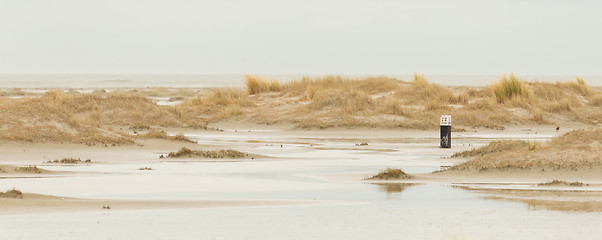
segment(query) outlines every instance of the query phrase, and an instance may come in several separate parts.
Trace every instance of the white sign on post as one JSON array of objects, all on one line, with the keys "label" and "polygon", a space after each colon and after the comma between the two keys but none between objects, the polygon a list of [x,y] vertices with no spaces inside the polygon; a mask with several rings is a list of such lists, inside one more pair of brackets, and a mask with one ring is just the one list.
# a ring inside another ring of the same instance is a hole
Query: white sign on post
[{"label": "white sign on post", "polygon": [[451,126],[451,115],[441,115],[440,121],[440,125],[443,126]]}]

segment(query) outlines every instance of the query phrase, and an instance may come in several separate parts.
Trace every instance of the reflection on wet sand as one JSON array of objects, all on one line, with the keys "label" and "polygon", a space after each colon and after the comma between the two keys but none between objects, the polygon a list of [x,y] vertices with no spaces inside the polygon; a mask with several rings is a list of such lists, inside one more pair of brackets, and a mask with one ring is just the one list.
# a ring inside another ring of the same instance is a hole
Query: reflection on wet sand
[{"label": "reflection on wet sand", "polygon": [[406,188],[417,185],[421,185],[418,183],[369,183],[371,184],[378,185],[380,190],[389,194],[399,193],[403,192]]},{"label": "reflection on wet sand", "polygon": [[483,194],[483,199],[488,199],[510,201],[521,202],[527,204],[528,210],[544,210],[565,211],[588,212],[602,212],[602,191],[581,191],[559,190],[542,190],[520,189],[499,189],[475,188],[468,186],[454,186],[454,187]]}]

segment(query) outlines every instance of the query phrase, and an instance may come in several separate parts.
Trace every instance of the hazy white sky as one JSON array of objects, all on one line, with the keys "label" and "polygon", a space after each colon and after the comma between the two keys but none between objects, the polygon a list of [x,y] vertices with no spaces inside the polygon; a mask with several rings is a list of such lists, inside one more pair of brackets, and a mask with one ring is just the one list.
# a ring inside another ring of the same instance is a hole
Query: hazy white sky
[{"label": "hazy white sky", "polygon": [[257,73],[288,74],[406,74],[416,72],[428,74],[499,74],[511,72],[520,74],[571,75],[602,75],[602,1],[588,0],[420,0],[305,0],[301,1],[263,0],[248,1],[238,0],[201,1],[197,0],[110,0],[98,1],[76,0],[0,0],[0,73]]}]

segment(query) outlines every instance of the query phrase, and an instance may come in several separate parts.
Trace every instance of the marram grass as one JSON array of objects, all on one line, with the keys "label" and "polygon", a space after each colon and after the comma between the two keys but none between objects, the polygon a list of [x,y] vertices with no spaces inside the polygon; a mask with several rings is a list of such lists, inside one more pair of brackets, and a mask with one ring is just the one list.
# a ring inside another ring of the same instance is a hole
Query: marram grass
[{"label": "marram grass", "polygon": [[530,98],[530,93],[528,89],[527,85],[523,80],[518,79],[515,75],[511,74],[508,76],[503,76],[498,82],[493,84],[492,87],[496,98],[498,102],[502,103],[513,98],[521,97],[524,98]]}]

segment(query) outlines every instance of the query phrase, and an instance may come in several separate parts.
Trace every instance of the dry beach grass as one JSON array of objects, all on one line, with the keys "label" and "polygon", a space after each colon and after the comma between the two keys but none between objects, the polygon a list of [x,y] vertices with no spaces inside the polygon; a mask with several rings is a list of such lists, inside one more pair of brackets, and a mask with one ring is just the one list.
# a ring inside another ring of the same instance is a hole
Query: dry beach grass
[{"label": "dry beach grass", "polygon": [[[169,158],[195,157],[206,158],[229,158],[231,159],[244,158],[249,156],[249,154],[241,152],[234,150],[192,150],[188,148],[184,147],[176,152],[171,152],[166,156]],[[163,157],[163,155],[160,156]]]},{"label": "dry beach grass", "polygon": [[[222,88],[203,91],[154,89],[106,91],[99,90],[91,93],[81,93],[74,91],[52,91],[36,96],[28,96],[17,99],[0,97],[0,139],[7,141],[30,142],[79,143],[110,146],[136,143],[138,139],[159,138],[180,141],[190,141],[184,135],[170,136],[161,129],[168,128],[187,128],[206,129],[208,124],[223,121],[230,121],[260,124],[282,124],[304,129],[322,129],[335,127],[354,128],[358,127],[383,128],[436,129],[440,114],[453,114],[455,130],[462,131],[466,128],[479,127],[503,129],[507,126],[528,124],[545,125],[575,124],[599,126],[602,120],[602,112],[599,107],[602,101],[602,91],[588,86],[583,79],[577,77],[574,81],[557,83],[526,82],[513,75],[503,76],[499,81],[484,87],[447,87],[430,83],[423,76],[415,75],[409,82],[386,77],[350,78],[338,76],[308,77],[288,82],[280,82],[247,75],[247,89]],[[150,98],[155,96],[177,98],[184,101],[176,106],[159,106]],[[18,90],[12,89],[9,94],[18,94]]]},{"label": "dry beach grass", "polygon": [[554,138],[548,142],[542,142],[536,147],[524,141],[496,141],[477,149],[458,153],[453,155],[455,157],[471,157],[467,161],[451,167],[446,171],[471,170],[482,171],[505,170],[539,170],[543,171],[566,170],[576,171],[583,170],[602,170],[602,128],[587,129],[575,130]]}]

